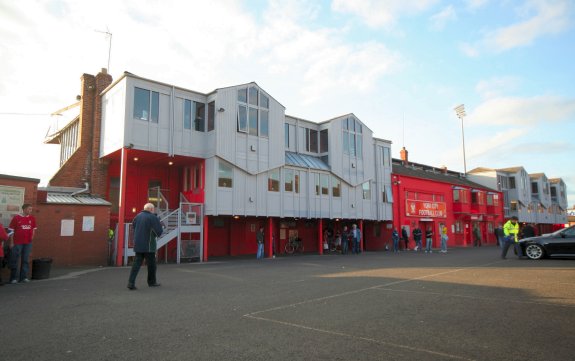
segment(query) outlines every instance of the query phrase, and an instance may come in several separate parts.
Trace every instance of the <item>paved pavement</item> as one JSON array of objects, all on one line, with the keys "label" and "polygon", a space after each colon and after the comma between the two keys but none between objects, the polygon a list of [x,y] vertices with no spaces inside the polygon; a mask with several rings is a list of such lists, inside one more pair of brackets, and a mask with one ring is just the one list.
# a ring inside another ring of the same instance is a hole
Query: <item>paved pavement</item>
[{"label": "paved pavement", "polygon": [[385,360],[573,360],[575,340],[575,259],[533,261],[512,259],[501,260],[495,246],[476,249],[452,249],[448,254],[400,253],[366,253],[359,255],[299,255],[258,261],[254,259],[220,259],[201,264],[160,265],[158,271],[159,288],[148,288],[145,283],[146,269],[142,268],[135,292],[126,289],[129,268],[53,269],[50,279],[0,287],[0,360]]}]

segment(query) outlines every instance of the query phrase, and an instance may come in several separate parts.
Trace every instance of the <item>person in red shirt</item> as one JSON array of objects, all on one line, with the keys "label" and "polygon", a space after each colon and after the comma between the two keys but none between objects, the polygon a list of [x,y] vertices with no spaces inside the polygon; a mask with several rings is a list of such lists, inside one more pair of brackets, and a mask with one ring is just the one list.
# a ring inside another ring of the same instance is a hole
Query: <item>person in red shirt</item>
[{"label": "person in red shirt", "polygon": [[[15,284],[19,282],[25,283],[29,282],[28,276],[29,266],[29,258],[32,248],[32,241],[34,237],[36,229],[36,221],[32,214],[33,207],[29,204],[24,204],[22,207],[22,215],[15,215],[11,221],[9,226],[14,232],[10,246],[12,247],[10,262],[11,275],[10,276],[10,283]],[[21,262],[19,276],[18,278],[18,269],[19,263]]]}]

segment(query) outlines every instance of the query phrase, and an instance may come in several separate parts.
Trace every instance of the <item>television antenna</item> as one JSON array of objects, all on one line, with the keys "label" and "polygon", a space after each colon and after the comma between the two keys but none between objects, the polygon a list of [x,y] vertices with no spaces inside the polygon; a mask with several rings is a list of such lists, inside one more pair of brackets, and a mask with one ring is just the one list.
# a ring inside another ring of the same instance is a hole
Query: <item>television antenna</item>
[{"label": "television antenna", "polygon": [[95,32],[106,34],[107,37],[109,41],[109,46],[108,59],[107,70],[109,74],[110,72],[110,63],[111,53],[112,37],[112,33],[110,32],[108,27],[106,27],[106,31],[95,30]]}]

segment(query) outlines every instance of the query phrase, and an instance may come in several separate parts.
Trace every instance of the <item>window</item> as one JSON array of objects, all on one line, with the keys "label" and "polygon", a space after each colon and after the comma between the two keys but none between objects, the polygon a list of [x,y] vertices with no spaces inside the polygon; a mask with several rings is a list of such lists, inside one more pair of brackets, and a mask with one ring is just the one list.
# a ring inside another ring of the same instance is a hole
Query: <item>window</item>
[{"label": "window", "polygon": [[459,233],[459,234],[463,233],[463,226],[462,221],[458,220],[456,220],[454,224],[455,232],[455,233]]},{"label": "window", "polygon": [[261,136],[268,137],[269,133],[269,112],[266,110],[260,110],[260,133],[259,133]]},{"label": "window", "polygon": [[486,198],[487,202],[486,201],[487,205],[492,206],[493,204],[493,195],[489,194],[487,194],[487,200]]},{"label": "window", "polygon": [[294,171],[290,169],[284,169],[284,190],[287,192],[293,192],[294,188]]},{"label": "window", "polygon": [[344,153],[354,157],[362,158],[363,150],[362,127],[361,123],[353,117],[349,117],[343,121],[343,149]]},{"label": "window", "polygon": [[318,153],[318,134],[317,130],[313,130],[311,129],[305,128],[306,146],[306,151],[309,152]]},{"label": "window", "polygon": [[202,188],[202,184],[201,167],[200,165],[196,165],[193,170],[194,172],[194,182],[193,187],[194,189],[198,189]]},{"label": "window", "polygon": [[328,152],[328,130],[326,129],[320,131],[320,153],[324,153]]},{"label": "window", "polygon": [[249,87],[248,93],[249,97],[249,105],[252,105],[257,106],[258,104],[258,92],[257,88],[253,87]]},{"label": "window", "polygon": [[391,166],[391,160],[390,153],[390,149],[386,147],[383,147],[383,165],[389,167]]},{"label": "window", "polygon": [[509,185],[509,189],[516,189],[516,178],[514,176],[510,176],[508,180]]},{"label": "window", "polygon": [[471,197],[471,203],[474,204],[479,204],[479,202],[478,198],[479,194],[478,192],[473,192],[472,190]]},{"label": "window", "polygon": [[336,177],[332,176],[332,196],[335,197],[340,197],[341,195],[341,184],[340,180]]},{"label": "window", "polygon": [[299,189],[300,181],[299,171],[295,171],[294,179],[295,181],[295,193],[299,193]]},{"label": "window", "polygon": [[511,201],[510,204],[510,210],[513,211],[517,211],[518,209],[517,202],[515,201]]},{"label": "window", "polygon": [[133,116],[134,118],[152,122],[154,123],[158,123],[159,115],[159,93],[144,89],[138,88],[136,86],[134,97],[134,111]]},{"label": "window", "polygon": [[285,123],[284,124],[284,138],[285,148],[288,149],[289,149],[290,144],[289,127],[290,129],[289,124]]},{"label": "window", "polygon": [[460,191],[456,189],[454,189],[453,192],[453,198],[454,202],[461,202],[460,193]]},{"label": "window", "polygon": [[232,183],[233,177],[233,171],[232,167],[220,161],[219,163],[218,176],[218,187],[232,188],[233,182]]},{"label": "window", "polygon": [[208,121],[207,130],[208,132],[214,130],[215,122],[215,102],[213,101],[209,103],[208,104]]},{"label": "window", "polygon": [[539,193],[538,190],[538,186],[537,182],[532,182],[531,184],[531,188],[532,194],[537,195]]},{"label": "window", "polygon": [[321,193],[323,195],[329,195],[329,178],[327,174],[322,174],[320,175]]},{"label": "window", "polygon": [[239,89],[238,92],[238,99],[237,97],[238,102],[247,103],[247,88],[243,88],[245,89]]},{"label": "window", "polygon": [[268,191],[279,192],[280,188],[280,183],[279,179],[280,179],[279,173],[279,169],[271,170],[268,174]]},{"label": "window", "polygon": [[268,97],[260,93],[260,107],[267,109],[269,109],[269,99]]},{"label": "window", "polygon": [[249,134],[257,136],[258,134],[258,110],[250,107],[249,110]]},{"label": "window", "polygon": [[205,103],[193,102],[194,110],[194,130],[197,131],[204,132],[205,130]]},{"label": "window", "polygon": [[363,182],[362,187],[363,199],[366,200],[370,200],[371,198],[370,182],[369,181],[364,183]]},{"label": "window", "polygon": [[191,123],[192,125],[191,118],[191,113],[192,115],[191,106],[192,102],[189,100],[184,100],[184,117],[183,121],[184,129],[191,129]]},{"label": "window", "polygon": [[240,105],[238,109],[238,120],[237,118],[238,126],[238,132],[247,132],[247,107]]},{"label": "window", "polygon": [[555,187],[551,187],[550,191],[551,193],[551,197],[556,198],[557,196],[557,191]]},{"label": "window", "polygon": [[314,176],[315,192],[318,197],[320,194],[320,182],[319,175],[318,173],[314,173]]}]

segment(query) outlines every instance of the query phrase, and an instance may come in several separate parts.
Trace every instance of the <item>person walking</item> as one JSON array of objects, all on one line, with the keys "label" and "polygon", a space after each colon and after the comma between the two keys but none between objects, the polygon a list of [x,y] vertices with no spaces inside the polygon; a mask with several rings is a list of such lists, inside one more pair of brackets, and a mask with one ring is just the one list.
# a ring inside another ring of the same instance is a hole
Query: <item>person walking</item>
[{"label": "person walking", "polygon": [[521,231],[522,239],[533,237],[536,235],[534,227],[530,224],[528,223],[524,225]]},{"label": "person walking", "polygon": [[409,250],[409,240],[408,233],[405,226],[403,226],[402,228],[401,235],[402,233],[402,238],[405,243],[405,249],[406,251]]},{"label": "person walking", "polygon": [[400,252],[399,251],[399,234],[397,230],[397,229],[394,228],[392,232],[393,249],[394,253]]},{"label": "person walking", "polygon": [[416,227],[413,231],[413,236],[415,244],[415,248],[414,249],[416,252],[422,248],[422,232],[420,228],[418,227]]},{"label": "person walking", "polygon": [[24,283],[28,283],[29,262],[29,258],[32,248],[32,244],[36,231],[36,221],[34,216],[32,216],[33,207],[29,204],[22,204],[22,214],[15,215],[10,222],[9,228],[13,229],[14,233],[9,244],[11,249],[10,266],[10,283],[15,284],[19,282]]},{"label": "person walking", "polygon": [[358,254],[361,252],[360,247],[361,236],[361,232],[355,223],[354,225],[353,223],[352,228],[351,235],[353,244],[352,253]]},{"label": "person walking", "polygon": [[499,248],[503,248],[505,242],[505,238],[504,234],[503,229],[501,226],[497,226],[499,227],[495,228],[494,233],[499,246],[501,247]]},{"label": "person walking", "polygon": [[342,241],[341,246],[342,250],[342,254],[347,254],[349,246],[350,234],[350,233],[347,226],[345,226],[343,227],[342,236]]},{"label": "person walking", "polygon": [[482,240],[481,233],[479,226],[476,223],[473,228],[474,243],[474,247],[481,247]]},{"label": "person walking", "polygon": [[448,242],[447,227],[444,225],[440,227],[441,252],[440,250],[441,253],[447,253],[447,240]]},{"label": "person walking", "polygon": [[433,236],[433,232],[431,226],[427,227],[427,228],[425,236],[426,236],[426,246],[425,253],[432,253],[432,244],[433,240],[432,238]]},{"label": "person walking", "polygon": [[151,203],[146,203],[142,211],[136,216],[132,222],[134,230],[134,247],[135,257],[130,274],[127,287],[131,290],[136,290],[135,281],[144,259],[146,260],[148,273],[147,278],[148,287],[156,287],[160,286],[156,278],[156,261],[157,239],[163,232],[163,228],[156,214],[154,214],[155,206]]},{"label": "person walking", "polygon": [[522,252],[518,242],[518,237],[519,229],[518,218],[515,216],[513,216],[504,224],[503,229],[505,242],[502,251],[501,258],[505,260],[509,247],[513,244],[516,250],[518,258],[522,258]]},{"label": "person walking", "polygon": [[264,235],[264,228],[265,227],[261,226],[256,234],[257,248],[257,254],[256,258],[261,260],[264,256]]}]

